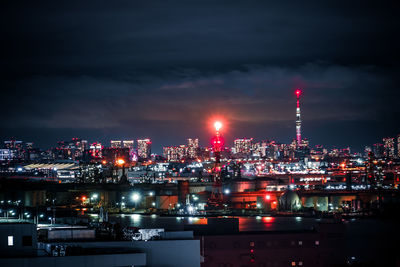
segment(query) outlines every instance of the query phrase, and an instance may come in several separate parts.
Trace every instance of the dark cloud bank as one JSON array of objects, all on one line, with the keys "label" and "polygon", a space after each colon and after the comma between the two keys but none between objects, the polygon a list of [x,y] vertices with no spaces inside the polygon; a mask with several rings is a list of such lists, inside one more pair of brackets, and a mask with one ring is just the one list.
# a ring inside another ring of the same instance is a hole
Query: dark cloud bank
[{"label": "dark cloud bank", "polygon": [[223,116],[229,123],[226,135],[229,141],[237,137],[271,138],[288,143],[294,136],[295,87],[305,88],[302,102],[303,134],[314,144],[333,146],[351,145],[357,148],[400,133],[398,101],[399,97],[397,20],[395,15],[399,8],[384,2],[370,6],[363,2],[349,4],[337,2],[310,3],[284,2],[279,5],[267,5],[263,2],[229,2],[199,1],[178,3],[168,1],[147,3],[120,1],[113,5],[103,2],[70,2],[60,3],[39,1],[22,3],[11,2],[2,4],[0,33],[2,37],[1,74],[2,116],[0,128],[0,138],[6,139],[12,136],[50,147],[56,140],[78,136],[94,140],[106,141],[112,138],[129,138],[152,137],[158,152],[161,145],[182,144],[187,137],[200,137],[203,144],[207,143],[209,134],[208,119],[216,115]]}]

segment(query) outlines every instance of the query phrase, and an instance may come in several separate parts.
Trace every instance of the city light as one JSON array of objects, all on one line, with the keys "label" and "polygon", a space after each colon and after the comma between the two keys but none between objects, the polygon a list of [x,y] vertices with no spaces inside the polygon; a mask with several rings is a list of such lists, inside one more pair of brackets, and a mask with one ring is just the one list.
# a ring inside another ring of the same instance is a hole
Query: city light
[{"label": "city light", "polygon": [[22,5],[16,1],[8,1],[2,16],[6,24],[3,28],[2,114],[0,153],[0,267],[20,265],[47,267],[55,264],[77,266],[83,264],[125,266],[281,266],[391,266],[400,263],[400,257],[397,253],[400,200],[400,126],[398,102],[400,98],[397,52],[396,8],[382,1],[358,4],[320,2],[310,5],[299,1],[288,3],[237,3],[228,5],[207,1],[138,5],[135,1],[90,5],[60,5],[55,1]]},{"label": "city light", "polygon": [[125,164],[125,160],[121,158],[117,159],[117,164],[121,166],[121,165]]},{"label": "city light", "polygon": [[214,126],[217,132],[218,131],[222,128],[222,123],[220,121],[216,121],[214,124]]},{"label": "city light", "polygon": [[132,195],[132,199],[134,202],[138,202],[140,198],[140,194],[138,193],[133,193]]}]

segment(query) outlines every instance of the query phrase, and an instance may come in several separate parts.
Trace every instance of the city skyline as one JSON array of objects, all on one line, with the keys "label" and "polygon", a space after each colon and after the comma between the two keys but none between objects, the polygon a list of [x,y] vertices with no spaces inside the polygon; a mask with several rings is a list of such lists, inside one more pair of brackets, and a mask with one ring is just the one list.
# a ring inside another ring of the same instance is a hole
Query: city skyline
[{"label": "city skyline", "polygon": [[34,266],[49,267],[72,266],[100,267],[117,266],[211,267],[220,266],[320,266],[400,266],[400,257],[398,253],[400,201],[400,98],[399,21],[400,1],[265,1],[261,0],[199,1],[162,0],[142,1],[110,1],[96,0],[22,1],[3,1],[0,5],[1,40],[0,75],[0,266]]},{"label": "city skyline", "polygon": [[[213,126],[216,119],[219,122],[215,122],[222,125],[218,120],[222,119],[223,123],[224,130],[228,137],[228,142],[225,147],[229,148],[229,143],[232,143],[234,147],[236,141],[241,138],[247,139],[256,140],[260,142],[267,141],[273,141],[282,144],[289,144],[294,141],[299,145],[303,139],[301,135],[301,124],[302,122],[300,118],[300,97],[303,93],[303,90],[299,88],[294,89],[294,94],[296,97],[296,107],[295,112],[296,116],[295,125],[296,134],[292,139],[292,141],[282,141],[278,138],[276,141],[274,138],[267,137],[261,138],[255,138],[248,136],[243,136],[239,137],[229,132],[229,121],[221,115],[215,116],[215,115],[207,120],[207,124],[211,123]],[[130,140],[131,136],[125,140],[121,140],[125,138],[100,139],[96,138],[91,141],[93,142],[106,143],[110,143],[110,147],[128,147],[125,142],[129,143],[129,146],[133,147],[134,140]],[[327,145],[324,143],[312,143],[311,147],[321,145],[329,149],[341,148],[345,148],[347,147],[357,151],[358,152],[365,152],[365,148],[371,146],[373,143],[367,144],[362,144],[361,147],[354,147],[350,145],[345,145],[341,147],[337,145]],[[166,144],[161,141],[155,142],[161,146],[155,146],[153,151],[160,155],[165,153],[164,148],[167,147],[176,147],[181,146],[178,141],[174,141],[179,143],[170,144]],[[153,139],[147,137],[143,138],[136,139],[136,142],[144,141],[153,143]],[[209,135],[206,139],[210,142],[201,144],[204,147],[208,147],[212,144],[210,143],[211,139]],[[54,144],[44,147],[45,149],[52,148]],[[307,140],[307,146],[310,141],[306,136],[304,140]],[[15,138],[9,138],[6,140],[18,140]],[[383,141],[385,144],[385,139],[390,137],[383,137]],[[198,135],[197,135],[195,140],[199,140]],[[395,135],[393,139],[397,136],[400,135]],[[209,128],[209,124],[206,128]],[[72,137],[73,139],[78,137]],[[104,146],[108,148],[108,145]],[[228,131],[225,129],[228,128]],[[60,141],[59,139],[57,143]]]}]

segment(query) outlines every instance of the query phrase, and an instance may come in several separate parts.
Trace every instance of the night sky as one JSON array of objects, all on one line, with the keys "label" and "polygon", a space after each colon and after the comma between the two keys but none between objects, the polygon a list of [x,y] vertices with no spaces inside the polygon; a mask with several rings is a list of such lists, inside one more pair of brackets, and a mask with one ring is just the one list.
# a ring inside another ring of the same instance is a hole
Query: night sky
[{"label": "night sky", "polygon": [[44,147],[54,146],[56,141],[76,137],[108,143],[110,139],[136,139],[144,137],[152,138],[155,152],[161,152],[161,146],[185,143],[187,137],[199,137],[201,145],[207,145],[211,134],[210,118],[222,117],[227,123],[224,134],[229,142],[238,137],[251,137],[289,143],[295,136],[295,88],[300,87],[304,90],[302,102],[303,137],[308,138],[312,145],[319,144],[340,147],[349,145],[359,150],[364,146],[381,141],[382,137],[400,135],[399,21],[400,7],[384,1],[339,1],[283,1],[273,4],[261,1],[69,1],[0,1],[0,21],[1,112],[0,139],[5,140],[12,137]]}]

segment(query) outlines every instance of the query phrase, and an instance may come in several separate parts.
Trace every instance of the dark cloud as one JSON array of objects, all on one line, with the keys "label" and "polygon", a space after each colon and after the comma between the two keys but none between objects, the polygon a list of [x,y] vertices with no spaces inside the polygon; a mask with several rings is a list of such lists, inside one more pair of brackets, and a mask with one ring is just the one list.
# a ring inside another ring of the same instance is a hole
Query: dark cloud
[{"label": "dark cloud", "polygon": [[197,1],[189,2],[162,1],[158,2],[120,1],[112,5],[105,1],[28,2],[22,3],[7,2],[2,4],[0,33],[3,52],[0,56],[2,91],[2,103],[1,138],[15,137],[32,140],[47,147],[56,140],[76,135],[105,141],[111,138],[153,137],[156,145],[184,142],[188,136],[200,136],[206,144],[208,138],[207,119],[217,114],[225,117],[229,123],[228,139],[240,136],[269,137],[287,143],[294,135],[294,87],[304,88],[303,106],[304,134],[314,143],[357,146],[378,140],[383,136],[400,133],[397,105],[399,81],[397,77],[398,67],[397,7],[387,2],[376,3],[327,1],[311,3],[285,1],[280,4],[267,4],[263,1],[234,2]]}]

